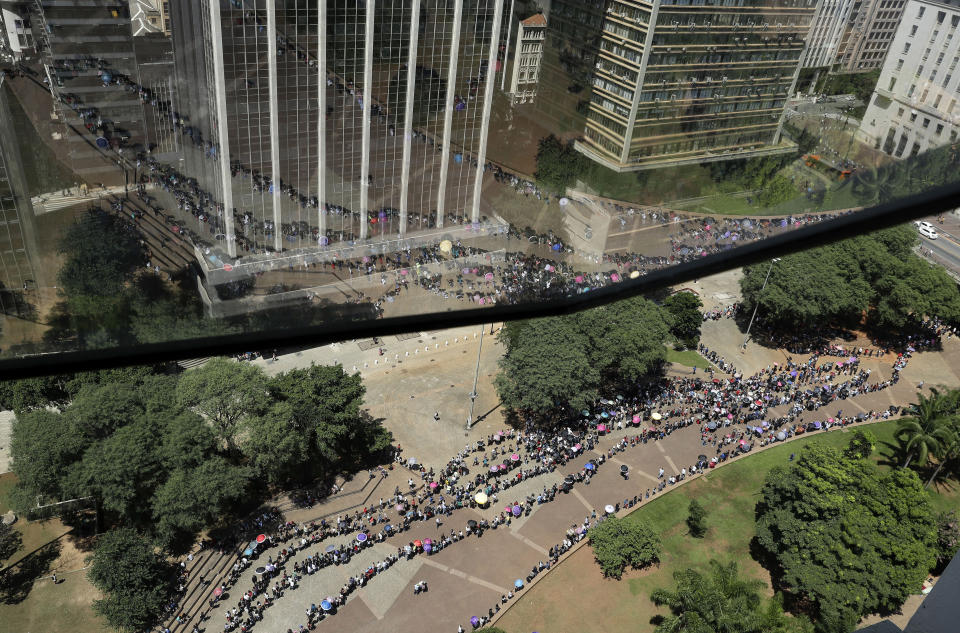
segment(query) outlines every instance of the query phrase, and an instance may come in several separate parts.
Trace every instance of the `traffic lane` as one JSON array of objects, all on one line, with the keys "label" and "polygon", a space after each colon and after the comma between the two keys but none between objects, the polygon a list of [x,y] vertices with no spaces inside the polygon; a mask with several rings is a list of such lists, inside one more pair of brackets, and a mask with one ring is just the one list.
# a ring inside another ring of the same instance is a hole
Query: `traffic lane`
[{"label": "traffic lane", "polygon": [[920,246],[931,251],[937,256],[946,262],[952,270],[960,272],[960,240],[946,233],[938,231],[940,238],[933,240],[921,237],[921,241]]}]

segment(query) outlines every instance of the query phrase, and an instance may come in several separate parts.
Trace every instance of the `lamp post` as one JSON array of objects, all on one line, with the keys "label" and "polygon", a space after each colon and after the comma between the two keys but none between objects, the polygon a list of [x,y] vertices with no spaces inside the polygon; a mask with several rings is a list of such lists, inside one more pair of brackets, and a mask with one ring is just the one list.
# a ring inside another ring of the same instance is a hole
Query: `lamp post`
[{"label": "lamp post", "polygon": [[477,396],[477,390],[481,356],[484,331],[485,327],[481,327],[480,336],[473,389],[469,395],[470,401],[470,409],[466,423],[466,430],[470,429],[473,423],[474,407]]},{"label": "lamp post", "polygon": [[744,340],[741,346],[741,352],[745,351],[750,334],[750,330],[754,321],[759,305],[759,299],[763,292],[766,286],[773,267],[774,263],[779,262],[781,258],[773,258],[771,261],[763,283],[758,295],[756,304],[748,326]]}]

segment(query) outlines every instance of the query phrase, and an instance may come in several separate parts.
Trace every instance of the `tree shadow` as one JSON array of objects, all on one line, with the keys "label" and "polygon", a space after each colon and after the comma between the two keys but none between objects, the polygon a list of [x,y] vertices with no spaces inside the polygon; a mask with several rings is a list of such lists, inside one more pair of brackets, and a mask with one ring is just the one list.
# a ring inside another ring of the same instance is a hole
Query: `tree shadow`
[{"label": "tree shadow", "polygon": [[36,580],[49,573],[53,563],[59,557],[62,547],[60,541],[56,540],[40,548],[0,573],[0,604],[18,604],[27,598]]}]

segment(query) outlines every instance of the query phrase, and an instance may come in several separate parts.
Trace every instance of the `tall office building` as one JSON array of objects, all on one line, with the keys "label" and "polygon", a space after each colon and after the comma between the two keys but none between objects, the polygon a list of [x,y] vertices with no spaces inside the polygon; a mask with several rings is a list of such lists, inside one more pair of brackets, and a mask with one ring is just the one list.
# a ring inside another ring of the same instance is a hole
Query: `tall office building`
[{"label": "tall office building", "polygon": [[517,19],[509,34],[510,44],[506,51],[507,69],[502,79],[501,86],[509,82],[509,88],[506,90],[514,104],[532,103],[536,97],[540,82],[540,75],[547,21],[543,14],[538,13],[523,19]]},{"label": "tall office building", "polygon": [[4,314],[19,313],[23,307],[15,295],[21,291],[35,291],[47,284],[44,268],[33,264],[37,253],[33,223],[34,214],[19,152],[20,144],[17,138],[17,125],[12,118],[7,103],[9,94],[4,77],[0,76],[0,309]]},{"label": "tall office building", "polygon": [[864,116],[858,133],[865,141],[874,143],[875,147],[897,158],[907,158],[932,148],[956,141],[960,132],[960,0],[907,0],[901,22],[893,39],[874,94]]},{"label": "tall office building", "polygon": [[852,9],[854,5],[854,0],[823,0],[819,6],[814,17],[800,64],[802,68],[819,68],[830,67],[836,62],[840,46],[847,29]]},{"label": "tall office building", "polygon": [[[55,99],[54,106],[61,121],[65,124],[62,141],[66,149],[61,156],[83,179],[108,184],[123,184],[133,176],[116,161],[123,152],[131,158],[136,151],[149,150],[159,159],[170,158],[179,150],[179,143],[155,109],[138,94],[133,85],[150,87],[158,99],[169,100],[172,96],[172,53],[168,38],[161,36],[134,37],[128,3],[113,0],[37,0],[34,5],[33,25],[42,62]],[[129,78],[131,84],[122,86],[113,81],[121,76]]]},{"label": "tall office building", "polygon": [[840,48],[837,70],[841,72],[862,72],[876,69],[882,66],[905,5],[905,0],[858,0],[851,11],[848,28]]},{"label": "tall office building", "polygon": [[193,130],[204,137],[204,152],[187,152],[185,170],[224,205],[224,248],[230,257],[314,245],[401,236],[480,218],[480,194],[505,0],[173,0],[170,6],[177,70],[178,110]]},{"label": "tall office building", "polygon": [[817,4],[816,0],[654,0],[651,5],[631,0],[612,0],[607,4],[584,141],[576,143],[579,150],[594,160],[618,172],[779,153],[791,150],[780,141],[781,121],[786,100],[795,85],[801,54]]}]

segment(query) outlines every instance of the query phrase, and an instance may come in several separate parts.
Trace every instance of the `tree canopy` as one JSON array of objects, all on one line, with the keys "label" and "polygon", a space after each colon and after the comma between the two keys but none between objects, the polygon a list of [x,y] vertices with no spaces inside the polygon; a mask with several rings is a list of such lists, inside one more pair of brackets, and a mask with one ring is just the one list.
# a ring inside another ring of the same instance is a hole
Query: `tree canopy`
[{"label": "tree canopy", "polygon": [[796,461],[789,467],[777,467],[768,472],[756,510],[757,544],[770,558],[773,575],[796,604],[808,604],[820,632],[848,633],[861,616],[876,612],[895,612],[921,583],[936,559],[936,532],[931,505],[918,477],[911,471],[897,468],[884,473],[870,460],[844,458],[838,450],[816,441],[804,447]]},{"label": "tree canopy", "polygon": [[866,313],[872,327],[882,330],[899,330],[914,324],[923,317],[935,315],[949,320],[960,318],[960,293],[955,282],[941,269],[925,262],[911,251],[918,238],[911,227],[899,226],[786,256],[771,266],[767,263],[746,267],[741,282],[745,308],[748,313],[759,303],[761,318],[775,327],[793,329],[798,322],[811,329],[832,325],[851,326],[859,324]]},{"label": "tree canopy", "polygon": [[789,617],[784,612],[781,594],[766,602],[761,597],[762,581],[741,578],[736,561],[724,565],[715,560],[709,560],[709,572],[705,574],[691,568],[673,573],[677,586],[674,590],[658,589],[651,594],[651,599],[655,604],[669,607],[670,613],[657,626],[656,633],[805,633],[812,629],[807,619]]},{"label": "tree canopy", "polygon": [[506,346],[506,352],[499,362],[500,371],[494,381],[499,397],[506,407],[520,414],[541,419],[574,415],[603,395],[612,395],[622,390],[632,390],[642,378],[662,372],[666,356],[664,344],[673,321],[669,312],[644,298],[633,298],[568,316],[544,318],[506,324],[499,336]]},{"label": "tree canopy", "polygon": [[689,292],[676,292],[665,299],[663,305],[672,316],[671,333],[686,347],[695,349],[700,339],[701,327],[703,320],[701,310],[703,304],[699,297]]},{"label": "tree canopy", "polygon": [[552,192],[562,195],[568,187],[574,184],[577,177],[583,170],[585,165],[585,157],[574,149],[571,143],[566,144],[552,134],[540,140],[536,157],[536,170],[534,175],[539,185]]},{"label": "tree canopy", "polygon": [[110,625],[122,631],[132,632],[148,630],[156,624],[167,603],[169,593],[176,578],[174,566],[158,555],[149,539],[128,528],[118,528],[101,535],[92,555],[88,559],[89,568],[87,572],[90,581],[105,594],[104,598],[94,602],[94,610],[106,619]]},{"label": "tree canopy", "polygon": [[596,560],[605,576],[620,579],[624,570],[628,566],[638,569],[659,561],[661,550],[660,536],[647,524],[638,520],[629,520],[611,516],[589,530],[588,537]]}]

